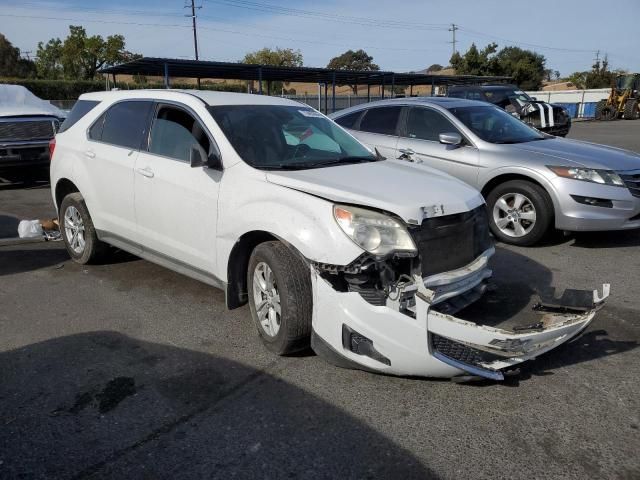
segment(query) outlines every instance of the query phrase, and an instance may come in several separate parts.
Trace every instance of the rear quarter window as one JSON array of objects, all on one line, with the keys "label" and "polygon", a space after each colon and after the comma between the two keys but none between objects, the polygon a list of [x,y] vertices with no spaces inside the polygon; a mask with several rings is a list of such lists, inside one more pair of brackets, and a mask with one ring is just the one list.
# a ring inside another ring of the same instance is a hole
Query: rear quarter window
[{"label": "rear quarter window", "polygon": [[363,113],[362,111],[358,111],[342,116],[334,121],[339,125],[345,128],[352,129],[354,128],[357,121]]},{"label": "rear quarter window", "polygon": [[87,100],[78,100],[74,105],[71,111],[62,124],[59,129],[57,133],[61,133],[67,130],[75,124],[96,106],[100,103],[99,101]]}]

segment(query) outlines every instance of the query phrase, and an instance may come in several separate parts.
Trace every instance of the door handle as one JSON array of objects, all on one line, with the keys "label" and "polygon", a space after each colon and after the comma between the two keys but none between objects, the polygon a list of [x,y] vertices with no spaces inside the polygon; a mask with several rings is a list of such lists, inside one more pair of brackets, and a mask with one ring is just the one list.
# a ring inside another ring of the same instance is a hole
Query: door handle
[{"label": "door handle", "polygon": [[96,155],[94,151],[92,150],[86,150],[84,153],[86,157],[91,158],[95,158]]},{"label": "door handle", "polygon": [[415,153],[416,152],[409,148],[405,149],[401,149],[397,150],[402,154],[397,158],[404,160],[413,161],[412,157]]},{"label": "door handle", "polygon": [[154,172],[148,167],[144,167],[146,168],[140,168],[136,169],[137,172],[142,175],[148,178],[153,178],[154,176]]}]

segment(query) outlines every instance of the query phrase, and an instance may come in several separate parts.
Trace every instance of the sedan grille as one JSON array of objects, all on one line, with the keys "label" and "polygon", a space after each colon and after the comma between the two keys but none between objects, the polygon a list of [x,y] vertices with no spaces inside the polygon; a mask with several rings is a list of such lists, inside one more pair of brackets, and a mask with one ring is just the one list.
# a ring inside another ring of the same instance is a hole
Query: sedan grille
[{"label": "sedan grille", "polygon": [[0,122],[0,141],[14,141],[47,140],[53,138],[55,134],[55,125],[58,121],[46,120],[12,121],[4,122]]},{"label": "sedan grille", "polygon": [[420,227],[411,229],[411,234],[417,247],[420,257],[423,277],[461,268],[469,264],[479,256],[492,245],[489,233],[488,220],[485,206],[481,205],[472,211],[440,217],[436,217],[425,219]]},{"label": "sedan grille", "polygon": [[619,173],[619,175],[622,179],[632,195],[636,197],[640,197],[640,171],[629,173]]}]

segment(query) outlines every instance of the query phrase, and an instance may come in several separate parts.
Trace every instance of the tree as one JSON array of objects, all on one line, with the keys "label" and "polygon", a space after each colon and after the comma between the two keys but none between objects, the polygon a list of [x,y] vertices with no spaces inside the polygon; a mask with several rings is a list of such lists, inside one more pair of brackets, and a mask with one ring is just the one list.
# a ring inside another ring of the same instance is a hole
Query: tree
[{"label": "tree", "polygon": [[33,77],[36,72],[35,66],[33,62],[29,60],[20,58],[20,50],[12,45],[12,44],[4,35],[0,34],[0,76],[7,77],[13,77],[24,78]]},{"label": "tree", "polygon": [[[338,56],[331,59],[326,68],[337,70],[354,71],[379,71],[379,66],[373,62],[373,57],[367,54],[364,50],[361,49],[356,51],[349,50]],[[357,84],[351,85],[350,86],[355,94],[357,95]]]},{"label": "tree", "polygon": [[605,56],[601,63],[599,60],[594,63],[590,71],[574,72],[567,79],[579,89],[588,89],[607,88],[612,85],[618,72],[610,71],[609,68],[608,58]]},{"label": "tree", "polygon": [[46,44],[39,42],[37,54],[38,58],[36,63],[39,76],[46,78],[66,78],[91,80],[95,78],[97,71],[103,67],[126,62],[142,57],[125,50],[125,37],[118,34],[108,36],[105,41],[101,35],[88,36],[84,27],[70,25],[68,37],[63,41],[58,38],[50,39]]},{"label": "tree", "polygon": [[268,65],[286,67],[299,67],[303,66],[303,58],[302,53],[298,50],[277,48],[273,50],[269,48],[264,48],[254,52],[247,53],[241,63]]},{"label": "tree", "polygon": [[433,64],[427,68],[426,71],[427,73],[432,72],[437,72],[443,70],[444,68],[442,65],[438,64]]},{"label": "tree", "polygon": [[540,88],[545,75],[545,57],[534,52],[516,47],[504,47],[499,52],[497,43],[491,43],[479,51],[474,43],[465,54],[457,52],[452,56],[450,62],[457,74],[476,75],[497,75],[512,76],[516,84],[527,90],[536,90]]},{"label": "tree", "polygon": [[[257,51],[247,53],[241,62],[249,64],[253,64],[268,65],[284,67],[303,67],[303,58],[302,53],[298,50],[277,48],[273,50],[269,48],[264,48]],[[284,93],[290,93],[282,86],[290,84],[287,82],[285,83],[278,81],[272,82],[272,88],[274,92],[280,91]],[[266,89],[263,83],[263,90]],[[292,90],[295,94],[295,90]]]}]

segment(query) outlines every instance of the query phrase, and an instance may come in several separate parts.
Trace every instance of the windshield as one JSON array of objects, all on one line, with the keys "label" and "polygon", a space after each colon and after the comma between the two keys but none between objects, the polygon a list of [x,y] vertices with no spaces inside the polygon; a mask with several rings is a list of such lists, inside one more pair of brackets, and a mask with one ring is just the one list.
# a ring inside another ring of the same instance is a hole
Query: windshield
[{"label": "windshield", "polygon": [[548,137],[535,130],[498,107],[492,106],[470,106],[466,107],[449,108],[449,111],[475,134],[483,140],[494,144],[521,143],[544,139]]},{"label": "windshield", "polygon": [[633,89],[633,88],[635,77],[634,75],[626,75],[624,76],[620,76],[616,78],[617,89],[623,89],[621,90],[629,89]]},{"label": "windshield", "polygon": [[245,162],[258,169],[303,169],[353,163],[375,161],[376,157],[365,147],[348,134],[340,127],[320,113],[306,106],[258,105],[224,105],[208,107],[210,112],[236,151]]}]

